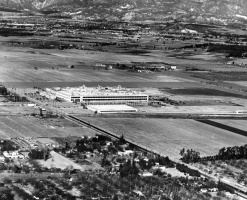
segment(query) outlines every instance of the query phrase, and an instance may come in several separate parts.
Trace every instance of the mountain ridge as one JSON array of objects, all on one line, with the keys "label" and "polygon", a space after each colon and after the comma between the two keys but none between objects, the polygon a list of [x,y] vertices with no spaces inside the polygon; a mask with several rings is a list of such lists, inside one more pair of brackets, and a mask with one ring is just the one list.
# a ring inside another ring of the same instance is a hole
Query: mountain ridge
[{"label": "mountain ridge", "polygon": [[179,0],[0,0],[0,7],[9,8],[22,11],[28,10],[29,11],[39,12],[46,11],[57,11],[71,16],[75,18],[103,19],[110,20],[122,20],[126,21],[131,20],[176,20],[203,23],[212,23],[217,22],[224,24],[237,22],[246,20],[245,12],[247,13],[247,0],[185,0],[187,1]]}]

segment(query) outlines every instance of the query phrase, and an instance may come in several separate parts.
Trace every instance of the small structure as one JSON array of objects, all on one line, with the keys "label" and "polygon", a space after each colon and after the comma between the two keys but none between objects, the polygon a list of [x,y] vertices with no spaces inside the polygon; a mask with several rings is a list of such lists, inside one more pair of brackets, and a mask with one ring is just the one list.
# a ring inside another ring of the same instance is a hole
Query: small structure
[{"label": "small structure", "polygon": [[172,70],[176,70],[177,68],[177,66],[173,65],[172,66],[171,65],[169,69]]},{"label": "small structure", "polygon": [[67,68],[71,69],[75,68],[74,65],[68,65]]},{"label": "small structure", "polygon": [[112,70],[113,68],[113,66],[112,65],[108,65],[104,68],[107,70]]}]

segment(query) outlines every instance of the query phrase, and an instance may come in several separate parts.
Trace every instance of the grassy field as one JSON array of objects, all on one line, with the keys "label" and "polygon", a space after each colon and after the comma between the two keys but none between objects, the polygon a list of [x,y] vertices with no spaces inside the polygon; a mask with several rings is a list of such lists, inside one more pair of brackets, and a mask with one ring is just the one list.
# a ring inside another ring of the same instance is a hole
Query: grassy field
[{"label": "grassy field", "polygon": [[[190,80],[175,77],[160,73],[136,73],[119,70],[107,70],[103,69],[99,70],[94,70],[93,67],[96,63],[115,63],[119,62],[128,63],[132,61],[147,62],[162,62],[165,60],[150,57],[127,55],[120,55],[116,53],[85,51],[65,50],[67,51],[51,50],[46,50],[47,54],[41,53],[44,52],[40,50],[35,54],[30,54],[27,50],[19,48],[16,49],[9,48],[5,49],[0,49],[0,59],[2,60],[1,64],[0,77],[1,82],[43,82],[41,81],[50,82],[91,82],[91,81],[95,82],[99,81],[106,82],[122,82],[148,82],[152,81],[165,82],[190,82]],[[68,65],[74,65],[76,69],[67,69]]]},{"label": "grassy field", "polygon": [[[110,63],[122,63],[141,62],[145,63],[150,62],[163,62],[181,66],[195,67],[206,70],[225,71],[236,71],[247,72],[246,68],[236,66],[226,65],[223,63],[219,63],[214,60],[195,60],[193,56],[204,57],[205,52],[204,51],[196,53],[193,51],[188,51],[193,57],[175,57],[186,52],[182,49],[177,51],[161,49],[157,50],[152,49],[146,55],[135,55],[117,51],[120,47],[116,48],[110,47],[104,51],[100,51],[96,49],[94,51],[88,50],[67,49],[62,51],[57,49],[35,49],[23,46],[1,46],[0,49],[1,68],[0,79],[3,82],[19,82],[28,81],[32,82],[47,81],[52,82],[56,81],[60,82],[69,81],[73,82],[76,81],[126,81],[149,81],[172,82],[186,81],[187,80],[159,73],[153,73],[149,74],[141,73],[133,73],[117,70],[107,71],[103,69],[101,70],[93,70],[93,66],[97,63],[109,64]],[[17,37],[9,37],[7,38],[1,38],[0,42],[15,41],[17,40],[21,42],[33,41],[36,38],[28,37],[22,40]],[[180,41],[171,44],[176,47],[178,43],[182,45],[188,45]],[[66,69],[70,65],[74,65],[76,69]],[[48,38],[42,38],[46,41]],[[191,44],[190,40],[187,44]]]},{"label": "grassy field", "polygon": [[0,116],[0,138],[2,139],[11,138],[15,138],[20,137],[18,138],[29,137],[62,137],[71,135],[75,136],[90,135],[95,135],[95,132],[89,129],[80,127],[61,127],[53,126],[50,124],[37,118],[20,116],[21,117],[15,116]]},{"label": "grassy field", "polygon": [[247,81],[226,81],[229,83],[238,85],[242,86],[247,87]]},{"label": "grassy field", "polygon": [[120,118],[116,119],[110,118],[82,118],[88,122],[104,129],[124,136],[129,139],[139,143],[164,154],[170,157],[175,159],[179,158],[179,151],[183,148],[191,148],[200,151],[203,156],[216,154],[220,148],[228,146],[242,145],[247,143],[247,138],[233,133],[228,131],[222,130],[193,120],[179,119],[132,119]]}]

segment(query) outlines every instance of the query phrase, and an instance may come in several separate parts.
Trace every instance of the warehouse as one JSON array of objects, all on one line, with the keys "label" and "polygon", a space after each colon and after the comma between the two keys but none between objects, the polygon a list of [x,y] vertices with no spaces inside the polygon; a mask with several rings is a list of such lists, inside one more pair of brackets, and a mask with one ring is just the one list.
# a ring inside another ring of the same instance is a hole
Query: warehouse
[{"label": "warehouse", "polygon": [[[79,102],[83,104],[84,105],[103,105],[116,104],[121,105],[119,104],[138,105],[145,105],[149,102],[148,101],[149,98],[147,94],[140,93],[142,92],[133,91],[130,89],[120,87],[122,86],[112,87],[102,87],[100,86],[96,87],[92,87],[80,86],[82,87],[70,88],[63,88],[57,89],[57,88],[52,91],[53,94],[56,93],[56,98],[62,100],[70,102],[79,103]],[[51,92],[51,89],[48,90]]]},{"label": "warehouse", "polygon": [[126,105],[88,105],[87,108],[92,111],[96,113],[133,113],[138,111],[137,109]]}]

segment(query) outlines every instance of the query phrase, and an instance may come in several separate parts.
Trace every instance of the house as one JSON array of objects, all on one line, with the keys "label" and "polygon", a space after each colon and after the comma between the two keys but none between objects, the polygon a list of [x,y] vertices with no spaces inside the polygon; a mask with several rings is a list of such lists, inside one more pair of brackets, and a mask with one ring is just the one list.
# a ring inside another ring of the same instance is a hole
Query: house
[{"label": "house", "polygon": [[206,188],[202,188],[200,191],[203,193],[206,193],[208,190]]},{"label": "house", "polygon": [[172,70],[176,70],[177,68],[177,66],[173,65],[172,66],[171,65],[169,69]]},{"label": "house", "polygon": [[124,152],[124,156],[125,155],[129,156],[134,154],[134,151],[130,150],[125,150]]},{"label": "house", "polygon": [[153,176],[153,174],[149,172],[142,172],[144,173],[140,174],[140,176],[145,177],[149,177]]},{"label": "house", "polygon": [[142,197],[140,196],[144,197],[144,195],[141,191],[137,190],[133,190],[131,194],[135,197]]},{"label": "house", "polygon": [[5,158],[14,159],[24,159],[24,157],[21,153],[20,155],[18,151],[11,151],[7,152],[9,151],[4,151],[3,154]]},{"label": "house", "polygon": [[33,148],[38,148],[40,146],[36,145],[38,144],[30,143],[30,146]]},{"label": "house", "polygon": [[211,188],[207,190],[210,192],[217,192],[219,190],[216,188]]},{"label": "house", "polygon": [[123,156],[128,156],[133,155],[134,152],[131,150],[127,150],[123,152],[118,151],[118,155]]},{"label": "house", "polygon": [[107,142],[106,145],[109,146],[113,145],[113,143],[111,142]]}]

